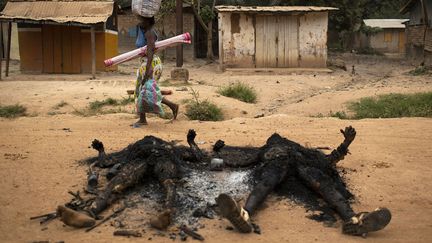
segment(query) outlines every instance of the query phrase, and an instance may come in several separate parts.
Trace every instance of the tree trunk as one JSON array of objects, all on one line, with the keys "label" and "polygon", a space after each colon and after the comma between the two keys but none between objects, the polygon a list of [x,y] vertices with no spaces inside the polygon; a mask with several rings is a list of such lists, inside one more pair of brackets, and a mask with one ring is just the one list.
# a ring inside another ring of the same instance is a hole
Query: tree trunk
[{"label": "tree trunk", "polygon": [[207,40],[207,57],[208,59],[212,59],[214,58],[213,47],[212,42],[213,44],[213,36],[212,25],[213,21],[209,21],[208,25]]}]

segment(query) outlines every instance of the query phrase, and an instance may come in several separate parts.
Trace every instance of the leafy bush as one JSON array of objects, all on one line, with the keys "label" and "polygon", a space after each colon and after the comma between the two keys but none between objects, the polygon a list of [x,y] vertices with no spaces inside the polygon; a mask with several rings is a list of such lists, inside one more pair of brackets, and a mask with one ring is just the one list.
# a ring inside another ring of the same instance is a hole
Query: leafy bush
[{"label": "leafy bush", "polygon": [[[340,119],[353,119],[376,118],[389,118],[412,117],[432,117],[432,92],[427,92],[425,93],[403,94],[387,94],[376,97],[369,97],[363,98],[358,101],[348,103],[347,107],[349,112],[349,115],[343,111],[331,112],[327,115],[331,117],[336,117]],[[313,117],[325,117],[320,113]]]},{"label": "leafy bush", "polygon": [[363,98],[357,102],[353,102],[348,105],[348,109],[354,113],[353,117],[354,119],[373,118],[386,118],[409,117],[432,117],[432,92],[428,92],[426,93],[404,94],[391,94],[381,95],[375,98],[371,97]]},{"label": "leafy bush", "polygon": [[218,121],[223,120],[223,114],[221,109],[216,105],[208,100],[200,101],[199,99],[199,95],[196,91],[192,89],[192,94],[194,98],[194,99],[188,101],[186,105],[186,115],[189,119],[193,120],[206,121]]},{"label": "leafy bush", "polygon": [[[83,109],[75,109],[74,114],[85,117],[92,116],[100,114],[124,113],[130,113],[123,107],[131,103],[134,103],[134,98],[132,97],[125,98],[119,99],[115,99],[111,97],[101,101],[98,100],[90,102],[87,108]],[[107,106],[111,106],[113,108],[106,109],[102,109]]]},{"label": "leafy bush", "polygon": [[14,118],[27,115],[26,114],[26,107],[23,106],[18,104],[14,104],[16,105],[1,106],[0,104],[0,117],[13,118]]},{"label": "leafy bush", "polygon": [[415,69],[408,72],[408,74],[412,75],[413,76],[431,75],[432,73],[432,68],[427,67],[423,65],[421,65],[415,68]]},{"label": "leafy bush", "polygon": [[224,96],[234,98],[244,102],[251,103],[255,103],[257,99],[257,93],[254,88],[246,84],[238,82],[234,83],[227,86],[221,87],[218,91],[218,93]]}]

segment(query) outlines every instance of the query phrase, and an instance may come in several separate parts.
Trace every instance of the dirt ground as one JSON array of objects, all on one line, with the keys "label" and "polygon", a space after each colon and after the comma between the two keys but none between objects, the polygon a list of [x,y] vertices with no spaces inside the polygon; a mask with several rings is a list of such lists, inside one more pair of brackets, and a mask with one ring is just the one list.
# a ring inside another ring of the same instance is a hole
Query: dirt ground
[{"label": "dirt ground", "polygon": [[[343,140],[338,130],[352,124],[358,131],[349,156],[339,165],[349,170],[349,186],[357,197],[354,207],[357,211],[371,210],[379,206],[385,206],[392,210],[393,218],[388,228],[369,236],[368,241],[381,242],[432,242],[432,196],[430,192],[432,168],[430,164],[432,157],[432,119],[421,118],[341,120],[335,118],[317,117],[345,109],[345,102],[372,95],[394,92],[409,93],[423,91],[432,91],[432,77],[412,77],[405,73],[413,68],[402,61],[380,57],[356,57],[347,55],[342,57],[349,68],[348,72],[338,70],[332,73],[272,73],[218,72],[216,65],[198,61],[184,65],[190,70],[191,82],[187,85],[181,84],[165,87],[175,92],[168,98],[179,103],[192,97],[189,91],[178,91],[184,86],[199,91],[200,97],[210,99],[222,107],[225,115],[225,122],[206,122],[190,121],[183,115],[184,109],[180,113],[179,120],[171,124],[161,118],[151,117],[147,127],[136,129],[130,127],[137,117],[132,114],[133,105],[127,106],[130,112],[86,117],[75,115],[74,110],[85,108],[89,102],[110,97],[116,98],[127,97],[126,90],[133,89],[133,62],[121,67],[120,74],[102,74],[95,80],[89,80],[87,76],[23,75],[13,68],[10,78],[0,82],[0,105],[19,103],[27,107],[29,115],[14,120],[0,118],[0,242],[27,242],[43,240],[73,242],[120,242],[145,241],[152,237],[152,242],[171,242],[170,238],[158,236],[156,231],[146,228],[142,238],[134,239],[122,238],[111,236],[114,228],[107,223],[89,233],[67,227],[57,220],[41,227],[38,222],[30,221],[29,217],[53,211],[57,206],[69,200],[68,190],[80,190],[85,183],[86,167],[78,165],[77,161],[96,154],[88,146],[95,137],[105,142],[108,152],[118,150],[146,135],[155,135],[167,140],[181,140],[186,143],[185,135],[190,127],[198,132],[198,141],[203,141],[207,147],[219,139],[233,145],[262,145],[268,136],[275,132],[308,146],[326,146],[335,147]],[[229,225],[225,220],[202,220],[206,228],[198,230],[209,242],[232,242],[236,241],[265,242],[362,242],[366,239],[341,235],[340,227],[330,228],[306,218],[306,212],[304,208],[289,201],[271,197],[263,209],[254,218],[261,228],[262,235],[252,234],[245,235],[224,229]],[[259,95],[257,104],[248,104],[216,94],[218,87],[236,81],[244,82],[256,88]],[[168,79],[172,64],[167,64],[163,79]],[[59,109],[52,108],[62,100],[69,104]],[[351,65],[355,65],[356,76],[351,75]],[[265,114],[262,118],[253,118],[258,114]]]}]

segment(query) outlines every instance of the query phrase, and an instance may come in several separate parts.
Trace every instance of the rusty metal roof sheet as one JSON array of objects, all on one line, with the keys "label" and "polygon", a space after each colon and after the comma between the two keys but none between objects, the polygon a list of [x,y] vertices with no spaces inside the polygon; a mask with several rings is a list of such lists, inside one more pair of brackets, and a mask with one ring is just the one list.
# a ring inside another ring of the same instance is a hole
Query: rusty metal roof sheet
[{"label": "rusty metal roof sheet", "polygon": [[24,1],[9,1],[6,5],[4,9],[0,14],[0,20],[20,20],[43,21],[51,21],[59,23],[70,23],[91,24],[104,23],[112,14],[114,5],[113,1]]},{"label": "rusty metal roof sheet", "polygon": [[326,11],[339,10],[336,8],[330,7],[326,7],[304,6],[238,6],[218,5],[220,6],[216,6],[217,11],[220,12],[307,12]]},{"label": "rusty metal roof sheet", "polygon": [[386,29],[393,28],[401,29],[399,28],[404,28],[406,27],[403,23],[407,21],[409,21],[409,19],[365,19],[363,20],[366,26],[372,27]]}]

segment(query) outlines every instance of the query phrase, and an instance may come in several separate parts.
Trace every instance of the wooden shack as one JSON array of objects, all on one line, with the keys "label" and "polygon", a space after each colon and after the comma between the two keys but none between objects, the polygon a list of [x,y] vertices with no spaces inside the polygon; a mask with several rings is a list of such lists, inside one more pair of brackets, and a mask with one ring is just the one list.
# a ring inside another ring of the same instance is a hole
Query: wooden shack
[{"label": "wooden shack", "polygon": [[222,68],[325,68],[327,59],[327,44],[328,12],[337,9],[329,7],[293,6],[255,7],[231,6],[217,6],[219,22],[219,57]]},{"label": "wooden shack", "polygon": [[80,73],[94,73],[98,71],[106,71],[116,69],[116,67],[105,68],[103,61],[118,54],[116,9],[113,1],[9,1],[0,16],[0,22],[18,22],[18,35],[21,72],[46,73],[63,73],[67,74]]},{"label": "wooden shack", "polygon": [[363,21],[366,26],[373,28],[377,28],[380,30],[378,32],[365,36],[366,42],[363,47],[368,47],[376,50],[382,53],[405,53],[405,27],[404,22],[408,21],[408,19],[365,19]]},{"label": "wooden shack", "polygon": [[405,22],[406,28],[406,56],[410,59],[421,62],[423,62],[427,65],[432,65],[432,0],[425,1],[415,0],[409,0],[406,4],[400,11],[403,15],[409,13],[409,21]]}]

